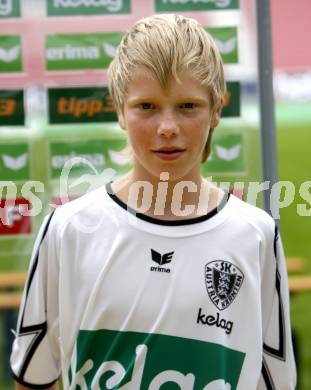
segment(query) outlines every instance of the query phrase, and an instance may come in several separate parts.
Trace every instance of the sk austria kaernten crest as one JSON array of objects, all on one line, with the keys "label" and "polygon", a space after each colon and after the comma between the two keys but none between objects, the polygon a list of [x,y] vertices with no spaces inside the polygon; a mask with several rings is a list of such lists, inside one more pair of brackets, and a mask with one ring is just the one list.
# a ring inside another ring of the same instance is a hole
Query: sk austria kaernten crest
[{"label": "sk austria kaernten crest", "polygon": [[214,304],[219,310],[223,310],[227,308],[233,301],[237,295],[240,288],[243,282],[244,276],[241,270],[231,262],[223,260],[217,260],[210,262],[205,265],[205,281],[208,294],[211,300]]}]

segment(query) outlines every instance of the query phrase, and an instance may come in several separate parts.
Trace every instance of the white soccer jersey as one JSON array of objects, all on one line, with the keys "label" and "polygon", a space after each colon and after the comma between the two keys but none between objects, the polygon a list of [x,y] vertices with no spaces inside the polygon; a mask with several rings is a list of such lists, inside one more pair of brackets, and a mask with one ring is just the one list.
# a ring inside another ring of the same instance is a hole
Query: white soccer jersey
[{"label": "white soccer jersey", "polygon": [[226,196],[218,208],[204,216],[188,220],[163,221],[139,214],[135,215],[111,191],[109,185],[61,207],[45,220],[36,241],[19,317],[17,333],[11,357],[12,372],[17,381],[32,388],[48,386],[62,374],[65,389],[180,390],[294,390],[296,381],[295,365],[292,351],[289,312],[288,289],[283,250],[272,218],[263,211],[245,203],[233,196]]}]

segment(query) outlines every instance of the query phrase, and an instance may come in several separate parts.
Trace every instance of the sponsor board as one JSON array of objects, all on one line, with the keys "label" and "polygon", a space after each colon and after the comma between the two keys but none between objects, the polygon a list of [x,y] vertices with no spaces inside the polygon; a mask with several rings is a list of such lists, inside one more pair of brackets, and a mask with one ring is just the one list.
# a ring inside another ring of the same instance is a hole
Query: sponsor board
[{"label": "sponsor board", "polygon": [[3,18],[13,18],[20,17],[20,0],[0,0],[0,19]]},{"label": "sponsor board", "polygon": [[237,27],[233,26],[234,27],[211,27],[206,29],[212,36],[221,54],[224,64],[233,64],[238,63],[238,40]]},{"label": "sponsor board", "polygon": [[23,90],[0,90],[0,126],[19,126],[24,125],[25,120],[24,103],[24,94]]},{"label": "sponsor board", "polygon": [[233,82],[227,82],[227,92],[225,98],[224,106],[222,110],[221,116],[224,117],[239,117],[240,115],[240,82],[236,81],[231,81]]},{"label": "sponsor board", "polygon": [[202,167],[202,171],[204,174],[209,173],[240,173],[245,171],[244,150],[244,140],[242,134],[224,134],[216,132],[213,138],[211,154],[206,163]]},{"label": "sponsor board", "polygon": [[50,71],[80,70],[89,69],[106,69],[115,55],[117,47],[122,39],[123,33],[119,32],[108,32],[110,33],[67,34],[47,35],[45,38],[45,47],[46,69]]},{"label": "sponsor board", "polygon": [[187,11],[222,10],[233,10],[239,8],[239,0],[155,0],[155,8],[157,12],[164,12]]},{"label": "sponsor board", "polygon": [[[126,140],[96,140],[92,141],[88,140],[88,141],[54,143],[50,143],[50,165],[51,177],[54,179],[59,178],[63,169],[64,165],[70,161],[74,161],[69,173],[69,177],[79,177],[80,182],[87,182],[90,176],[94,178],[97,176],[100,180],[100,174],[107,168],[114,168],[118,173],[122,172],[124,173],[128,171],[130,167],[129,161],[121,160],[123,155],[119,156],[120,152],[126,145]],[[115,157],[118,156],[119,160]]]},{"label": "sponsor board", "polygon": [[19,198],[17,199],[0,199],[0,235],[30,234],[31,232],[31,220],[30,216],[26,215],[30,207],[29,201],[23,198]]},{"label": "sponsor board", "polygon": [[0,174],[1,180],[10,180],[15,181],[26,180],[30,179],[29,168],[29,152],[27,144],[0,144]]},{"label": "sponsor board", "polygon": [[52,88],[48,90],[49,108],[49,123],[54,124],[104,122],[117,122],[117,117],[116,112],[110,95],[107,87],[83,88]]},{"label": "sponsor board", "polygon": [[21,37],[18,35],[0,35],[0,73],[15,72],[22,72],[22,54]]},{"label": "sponsor board", "polygon": [[93,389],[110,389],[114,388],[131,389],[144,389],[155,390],[165,388],[169,389],[206,390],[218,390],[236,389],[243,364],[245,354],[239,351],[228,348],[218,344],[198,340],[166,335],[119,331],[101,329],[92,331],[85,330],[79,331],[76,347],[76,356],[68,374],[70,384],[70,388]]},{"label": "sponsor board", "polygon": [[115,14],[126,14],[131,12],[131,0],[46,0],[47,4],[47,16],[59,16],[80,15]]}]

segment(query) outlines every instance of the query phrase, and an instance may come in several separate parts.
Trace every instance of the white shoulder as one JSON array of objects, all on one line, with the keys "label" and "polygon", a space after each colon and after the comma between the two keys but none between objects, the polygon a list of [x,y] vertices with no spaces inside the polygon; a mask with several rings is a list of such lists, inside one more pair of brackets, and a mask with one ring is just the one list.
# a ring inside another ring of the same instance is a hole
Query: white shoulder
[{"label": "white shoulder", "polygon": [[69,225],[72,224],[87,226],[91,226],[100,218],[102,219],[103,215],[107,215],[111,209],[108,204],[109,198],[107,194],[105,186],[99,188],[80,197],[62,205],[55,209],[51,222],[55,230],[61,231]]},{"label": "white shoulder", "polygon": [[232,215],[240,221],[249,224],[249,226],[256,230],[261,236],[270,237],[274,237],[275,231],[275,222],[273,218],[264,210],[260,208],[245,202],[241,200],[235,196],[231,195],[230,198],[231,207],[231,211]]}]

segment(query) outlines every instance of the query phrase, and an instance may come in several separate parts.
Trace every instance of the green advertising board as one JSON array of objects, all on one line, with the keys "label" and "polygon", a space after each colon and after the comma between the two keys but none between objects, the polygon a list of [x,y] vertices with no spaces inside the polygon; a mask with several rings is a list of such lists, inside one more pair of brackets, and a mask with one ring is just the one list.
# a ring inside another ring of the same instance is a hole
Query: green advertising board
[{"label": "green advertising board", "polygon": [[52,88],[48,90],[49,110],[49,121],[51,124],[72,123],[108,122],[117,122],[117,116],[107,87],[100,87],[88,88],[84,87],[82,88]]},{"label": "green advertising board", "polygon": [[241,98],[240,93],[240,82],[234,81],[230,82],[227,82],[227,90],[225,102],[224,107],[223,107],[221,116],[224,118],[227,117],[239,117],[240,115],[240,102]]},{"label": "green advertising board", "polygon": [[1,180],[20,181],[25,181],[30,179],[29,168],[29,155],[28,144],[0,144],[0,176]]},{"label": "green advertising board", "polygon": [[212,35],[214,40],[217,45],[222,57],[224,64],[233,64],[238,63],[238,42],[237,27],[232,27],[210,27],[205,29]]},{"label": "green advertising board", "polygon": [[233,10],[239,8],[239,0],[155,0],[155,8],[157,12],[164,12],[187,11],[197,11],[220,10]]},{"label": "green advertising board", "polygon": [[17,35],[0,35],[0,73],[7,72],[22,72],[22,54],[21,37]]},{"label": "green advertising board", "polygon": [[131,165],[129,158],[127,158],[120,152],[126,145],[126,140],[110,139],[105,140],[101,139],[97,140],[94,140],[67,142],[54,142],[50,144],[50,175],[52,179],[57,179],[59,178],[66,163],[70,164],[69,177],[76,177],[85,174],[99,175],[107,168],[113,168],[119,175],[120,171],[125,173],[129,170]]},{"label": "green advertising board", "polygon": [[45,38],[45,47],[46,69],[49,71],[81,70],[86,69],[106,69],[116,54],[116,49],[122,39],[123,33],[119,32],[112,32],[110,33],[66,34],[48,35]]},{"label": "green advertising board", "polygon": [[47,10],[47,16],[58,16],[81,15],[91,15],[106,14],[110,15],[117,14],[127,14],[131,12],[131,0],[74,0],[76,1],[68,0],[46,0]]},{"label": "green advertising board", "polygon": [[208,160],[202,168],[204,173],[210,173],[233,174],[240,174],[245,173],[246,170],[244,154],[245,147],[242,133],[224,133],[216,131],[213,137],[212,147],[211,154]]},{"label": "green advertising board", "polygon": [[0,3],[0,19],[3,18],[13,18],[20,17],[20,0],[1,0]]},{"label": "green advertising board", "polygon": [[0,126],[19,126],[24,125],[25,120],[24,105],[24,94],[23,90],[0,90]]},{"label": "green advertising board", "polygon": [[[49,112],[49,124],[56,124],[85,123],[108,122],[117,122],[117,116],[110,94],[109,96],[108,87],[102,87],[61,88],[51,88],[48,90]],[[222,111],[222,117],[236,117],[240,116],[240,82],[227,82],[227,95],[224,107]]]}]

